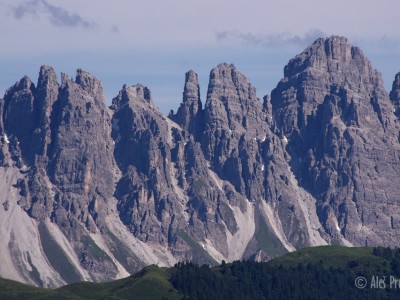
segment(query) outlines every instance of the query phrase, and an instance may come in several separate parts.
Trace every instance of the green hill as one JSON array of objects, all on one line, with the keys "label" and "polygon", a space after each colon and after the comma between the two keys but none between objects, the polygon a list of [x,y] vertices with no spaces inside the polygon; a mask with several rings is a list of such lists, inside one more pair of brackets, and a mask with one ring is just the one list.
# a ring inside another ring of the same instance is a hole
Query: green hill
[{"label": "green hill", "polygon": [[294,252],[288,253],[269,262],[268,263],[273,266],[278,266],[280,265],[288,267],[292,266],[296,266],[301,263],[303,264],[318,263],[322,262],[326,268],[332,267],[337,268],[347,268],[349,265],[354,267],[355,262],[362,269],[364,268],[370,270],[383,270],[390,271],[390,267],[388,267],[387,260],[382,257],[373,254],[373,247],[353,247],[331,246],[317,246],[319,247],[304,248]]},{"label": "green hill", "polygon": [[88,299],[141,299],[181,299],[177,291],[173,287],[169,280],[169,270],[166,268],[160,268],[156,266],[148,266],[138,273],[130,277],[106,283],[102,283],[84,282],[67,285],[57,289],[48,289],[38,288],[26,285],[9,280],[4,279],[0,279],[0,299],[33,299],[47,300],[54,299],[60,300],[63,299],[79,300]]},{"label": "green hill", "polygon": [[[104,283],[83,282],[72,284],[56,289],[43,289],[30,286],[4,279],[0,279],[0,299],[144,299],[302,299],[392,299],[400,296],[400,288],[390,287],[390,276],[400,277],[400,253],[399,249],[375,248],[350,248],[335,246],[320,246],[322,247],[305,248],[298,251],[286,254],[267,263],[259,263],[247,261],[235,262],[227,264],[223,262],[220,266],[211,268],[205,265],[201,266],[190,263],[180,263],[172,268],[160,268],[156,266],[149,266],[133,276],[112,282]],[[356,279],[359,275],[365,277],[367,285],[363,288],[356,288]],[[384,279],[386,284],[385,288],[373,285],[374,275],[379,279]]]}]

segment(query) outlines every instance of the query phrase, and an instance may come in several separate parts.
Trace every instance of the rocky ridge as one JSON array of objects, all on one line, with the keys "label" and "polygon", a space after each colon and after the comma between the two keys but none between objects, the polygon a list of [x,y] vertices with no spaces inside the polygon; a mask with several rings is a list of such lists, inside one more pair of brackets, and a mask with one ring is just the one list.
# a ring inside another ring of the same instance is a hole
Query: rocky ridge
[{"label": "rocky ridge", "polygon": [[289,62],[285,69],[285,76],[272,93],[272,103],[274,118],[288,140],[287,150],[291,157],[289,163],[301,185],[312,194],[317,202],[317,211],[327,233],[335,239],[345,239],[354,245],[371,245],[376,244],[395,245],[400,238],[396,230],[399,196],[394,178],[399,178],[399,165],[398,121],[391,102],[384,88],[380,74],[372,68],[360,49],[351,46],[344,37],[333,37],[327,40],[319,39],[302,53]]},{"label": "rocky ridge", "polygon": [[0,103],[0,185],[2,210],[0,206],[0,259],[6,263],[0,269],[1,276],[41,286],[52,287],[79,280],[103,281],[126,276],[147,264],[172,265],[180,259],[212,264],[239,259],[267,260],[275,256],[301,247],[337,243],[345,245],[396,245],[399,239],[399,195],[396,188],[399,175],[399,137],[398,112],[400,77],[396,76],[390,96],[385,92],[380,74],[372,68],[360,49],[351,46],[344,37],[333,37],[317,40],[285,66],[283,78],[269,96],[265,96],[261,102],[249,80],[231,64],[220,64],[211,71],[206,101],[202,104],[197,74],[193,71],[186,72],[182,102],[177,112],[165,117],[154,104],[150,89],[139,84],[132,86],[125,85],[107,109],[100,81],[80,68],[74,80],[62,73],[60,84],[52,67],[42,66],[36,85],[26,76],[7,91]]}]

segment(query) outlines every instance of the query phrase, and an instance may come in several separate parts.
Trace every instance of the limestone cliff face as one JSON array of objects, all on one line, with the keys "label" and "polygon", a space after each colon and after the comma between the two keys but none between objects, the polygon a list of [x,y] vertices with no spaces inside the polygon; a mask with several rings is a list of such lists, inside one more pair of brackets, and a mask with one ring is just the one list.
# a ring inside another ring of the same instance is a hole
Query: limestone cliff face
[{"label": "limestone cliff face", "polygon": [[170,171],[173,167],[171,159],[171,150],[174,146],[172,131],[178,130],[171,126],[151,102],[149,89],[140,85],[130,87],[125,86],[118,96],[114,98],[112,108],[114,112],[112,121],[113,125],[113,136],[115,143],[115,156],[119,167],[122,171],[122,177],[117,185],[116,196],[119,201],[118,206],[121,218],[137,237],[146,242],[150,241],[163,244],[168,244],[169,228],[180,220],[175,220],[174,215],[177,210],[179,202],[172,189],[172,180]]},{"label": "limestone cliff face", "polygon": [[92,231],[96,231],[95,223],[101,224],[102,214],[107,214],[103,203],[112,196],[113,189],[110,185],[114,178],[113,168],[114,164],[113,155],[113,144],[110,137],[111,133],[110,121],[111,117],[105,103],[102,88],[98,80],[86,72],[78,69],[75,81],[63,76],[58,99],[56,105],[56,110],[53,114],[52,124],[53,138],[48,148],[49,156],[48,176],[53,185],[61,188],[59,192],[55,194],[55,205],[54,218],[58,218],[57,223],[70,222],[71,217],[76,218],[83,223]]},{"label": "limestone cliff face", "polygon": [[202,103],[200,99],[200,89],[198,81],[198,76],[195,72],[191,70],[185,74],[185,80],[183,96],[183,100],[175,116],[171,117],[175,122],[179,124],[184,131],[192,133],[197,137],[201,131],[202,121]]},{"label": "limestone cliff face", "polygon": [[[112,135],[115,142],[115,157],[122,174],[115,191],[115,196],[118,200],[118,210],[121,219],[135,237],[144,242],[158,244],[167,248],[176,259],[188,260],[192,259],[206,263],[215,263],[215,258],[209,255],[204,248],[207,243],[226,255],[229,251],[226,239],[226,222],[233,226],[235,221],[228,213],[233,214],[227,203],[225,194],[218,188],[218,184],[210,178],[210,171],[199,144],[194,137],[199,128],[190,126],[196,115],[192,106],[187,105],[189,91],[184,96],[180,111],[173,118],[182,124],[174,123],[171,119],[164,117],[150,100],[150,90],[142,85],[125,86],[113,101],[112,108],[114,112],[112,121],[113,127]],[[226,203],[224,209],[218,210],[220,202]],[[185,80],[195,77],[189,72]],[[186,81],[185,91],[191,83]]]},{"label": "limestone cliff face", "polygon": [[398,118],[400,115],[400,73],[397,73],[394,80],[392,85],[392,89],[390,92],[390,99],[392,102],[394,109],[395,114]]},{"label": "limestone cliff face", "polygon": [[278,252],[292,249],[296,246],[312,245],[314,233],[318,236],[320,243],[325,243],[318,232],[320,225],[315,221],[312,228],[305,220],[300,201],[306,201],[306,193],[300,192],[285,159],[284,141],[272,131],[271,122],[272,117],[266,98],[264,106],[257,97],[255,89],[244,75],[237,71],[233,65],[222,64],[211,71],[208,93],[204,111],[204,128],[201,142],[205,156],[210,162],[213,169],[221,179],[228,181],[238,193],[254,206],[256,229],[254,236],[248,246],[248,253],[261,251]]},{"label": "limestone cliff face", "polygon": [[[9,141],[8,137],[5,133],[4,126],[3,118],[1,117],[0,120],[0,166],[5,167],[3,166],[8,166],[9,162],[9,158],[8,145]],[[0,98],[0,116],[4,116],[3,115],[4,107],[4,100]]]},{"label": "limestone cliff face", "polygon": [[400,76],[396,76],[390,96],[384,90],[380,74],[374,70],[361,51],[341,36],[318,40],[290,61],[284,70],[284,77],[273,91],[261,101],[248,79],[231,64],[221,64],[212,69],[204,105],[201,100],[197,74],[193,70],[185,74],[182,102],[177,111],[165,118],[154,103],[149,88],[139,84],[132,86],[125,85],[107,109],[100,81],[89,73],[79,69],[74,80],[62,73],[60,83],[52,67],[42,66],[36,85],[26,76],[8,90],[0,101],[0,244],[0,275],[40,286],[56,286],[79,280],[101,281],[124,277],[146,265],[155,264],[170,266],[180,260],[190,260],[209,264],[240,259],[265,260],[300,247],[336,243],[347,245],[397,245],[399,238],[399,194],[397,190],[400,158],[398,108],[400,100]]},{"label": "limestone cliff face", "polygon": [[396,229],[399,197],[396,186],[399,175],[399,156],[398,129],[393,109],[379,73],[372,68],[360,49],[351,46],[345,37],[332,37],[328,39],[319,39],[299,55],[292,59],[285,68],[285,76],[272,93],[272,103],[274,118],[283,135],[288,139],[287,150],[291,156],[290,164],[300,185],[310,192],[316,200],[318,215],[327,233],[334,239],[345,239],[355,245],[378,244],[395,245],[399,238],[399,233]]},{"label": "limestone cliff face", "polygon": [[[106,106],[100,82],[88,73],[78,69],[75,81],[63,75],[61,85],[59,85],[54,71],[51,67],[43,66],[40,71],[37,87],[26,76],[8,90],[2,103],[4,110],[2,122],[4,126],[3,146],[5,157],[10,156],[5,162],[8,168],[20,168],[21,175],[13,185],[19,189],[19,199],[8,199],[8,201],[14,201],[34,219],[40,222],[38,234],[43,243],[47,239],[46,234],[49,229],[44,224],[49,220],[58,226],[70,243],[77,258],[82,262],[78,266],[84,272],[89,271],[91,275],[75,273],[75,281],[87,277],[94,280],[114,278],[117,273],[117,268],[107,256],[100,261],[89,249],[91,240],[87,233],[94,233],[104,228],[108,207],[107,201],[113,196],[114,168],[113,147],[109,112]],[[4,240],[12,240],[17,233],[12,232]],[[41,255],[48,256],[47,248],[43,247]],[[50,259],[50,265],[59,272],[56,265]],[[48,278],[42,278],[43,285],[51,283],[45,283]],[[62,276],[60,280],[73,280]],[[70,261],[71,257],[64,260]]]}]

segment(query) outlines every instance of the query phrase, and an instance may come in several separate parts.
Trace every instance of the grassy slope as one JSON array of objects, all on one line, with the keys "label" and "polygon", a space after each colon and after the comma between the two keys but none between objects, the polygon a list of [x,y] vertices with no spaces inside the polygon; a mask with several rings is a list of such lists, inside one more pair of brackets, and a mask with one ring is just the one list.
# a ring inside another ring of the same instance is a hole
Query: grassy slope
[{"label": "grassy slope", "polygon": [[304,248],[294,252],[288,253],[269,262],[272,265],[292,266],[301,263],[305,264],[310,263],[318,263],[321,259],[326,267],[338,267],[345,268],[350,261],[356,261],[360,264],[366,267],[376,266],[381,266],[386,260],[380,257],[378,257],[372,254],[373,248],[365,247],[352,247],[330,246],[317,246],[319,247]]},{"label": "grassy slope", "polygon": [[189,234],[182,230],[178,230],[176,234],[190,246],[193,252],[193,254],[196,260],[199,264],[209,264],[213,266],[218,264],[218,262],[211,257],[206,250],[203,249],[195,240],[191,238]]},{"label": "grassy slope", "polygon": [[6,279],[0,279],[0,299],[39,299],[40,297],[53,295],[54,293],[52,290],[39,288],[27,285],[14,281]]},{"label": "grassy slope", "polygon": [[46,300],[55,299],[59,300],[64,299],[78,300],[89,299],[148,299],[161,299],[164,297],[167,299],[180,299],[178,292],[174,289],[169,281],[169,273],[167,268],[159,268],[156,266],[150,266],[133,276],[107,283],[100,283],[84,282],[71,284],[54,290],[37,288],[4,279],[0,279],[0,299],[7,299],[11,300],[24,299],[35,299]]},{"label": "grassy slope", "polygon": [[169,281],[169,274],[167,268],[160,268],[156,266],[150,266],[133,276],[123,279],[108,283],[79,283],[66,286],[58,289],[59,292],[64,295],[75,296],[79,296],[85,299],[160,299],[165,296],[168,299],[180,299],[178,292],[174,289]]},{"label": "grassy slope", "polygon": [[[165,268],[159,268],[155,266],[150,266],[135,275],[127,278],[107,283],[93,283],[87,282],[71,284],[54,290],[36,288],[8,280],[0,279],[0,299],[101,299],[161,299],[165,297],[168,299],[180,299],[178,291],[174,289],[169,281],[169,269]],[[274,266],[296,266],[300,263],[306,264],[322,262],[327,268],[332,267],[338,267],[345,268],[354,263],[360,271],[367,270],[371,272],[377,270],[390,272],[390,267],[385,259],[372,255],[372,248],[349,248],[337,246],[320,246],[322,247],[305,248],[298,251],[286,254],[268,263]]]}]

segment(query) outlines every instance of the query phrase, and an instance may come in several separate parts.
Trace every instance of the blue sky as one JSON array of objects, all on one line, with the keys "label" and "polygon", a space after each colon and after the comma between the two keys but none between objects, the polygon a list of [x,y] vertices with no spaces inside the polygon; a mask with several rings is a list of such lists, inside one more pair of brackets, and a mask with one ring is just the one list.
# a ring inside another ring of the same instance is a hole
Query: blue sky
[{"label": "blue sky", "polygon": [[389,89],[395,74],[400,71],[400,19],[397,14],[400,10],[400,0],[373,1],[369,0],[338,0],[334,1],[314,0],[303,1],[283,0],[213,0],[149,0],[145,1],[127,0],[0,0],[0,94],[24,75],[28,75],[35,83],[40,66],[44,64],[53,66],[58,74],[64,72],[73,77],[77,68],[83,68],[102,80],[107,100],[111,101],[125,83],[132,85],[138,83],[146,84],[152,91],[154,100],[164,113],[177,108],[181,99],[185,72],[192,69],[199,74],[203,102],[205,97],[210,69],[225,61],[233,64],[252,81],[260,98],[271,91],[282,77],[284,65],[317,37],[335,35],[345,35],[352,44],[360,47],[378,70],[383,74],[386,88]]}]

